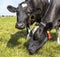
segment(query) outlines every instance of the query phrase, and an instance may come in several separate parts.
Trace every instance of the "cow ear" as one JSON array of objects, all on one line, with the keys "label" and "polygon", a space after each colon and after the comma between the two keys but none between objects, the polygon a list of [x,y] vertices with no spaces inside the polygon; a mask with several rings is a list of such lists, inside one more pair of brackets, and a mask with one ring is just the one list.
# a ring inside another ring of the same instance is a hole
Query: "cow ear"
[{"label": "cow ear", "polygon": [[8,7],[7,5],[7,9],[11,12],[15,13],[17,10],[18,9],[14,7],[9,5]]}]

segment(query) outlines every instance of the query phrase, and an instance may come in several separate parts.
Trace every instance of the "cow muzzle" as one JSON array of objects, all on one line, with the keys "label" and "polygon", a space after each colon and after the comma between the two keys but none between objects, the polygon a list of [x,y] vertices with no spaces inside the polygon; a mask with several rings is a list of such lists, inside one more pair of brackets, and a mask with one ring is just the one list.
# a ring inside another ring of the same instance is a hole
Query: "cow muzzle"
[{"label": "cow muzzle", "polygon": [[19,29],[24,29],[25,28],[25,24],[23,23],[16,23],[16,28]]}]

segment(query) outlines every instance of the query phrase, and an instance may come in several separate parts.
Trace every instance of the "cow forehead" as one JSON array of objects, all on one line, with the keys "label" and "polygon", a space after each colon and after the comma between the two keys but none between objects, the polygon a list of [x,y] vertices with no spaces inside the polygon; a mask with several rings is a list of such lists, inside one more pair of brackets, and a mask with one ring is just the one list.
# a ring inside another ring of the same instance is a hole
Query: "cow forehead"
[{"label": "cow forehead", "polygon": [[23,3],[22,6],[23,8],[28,6],[27,3]]}]

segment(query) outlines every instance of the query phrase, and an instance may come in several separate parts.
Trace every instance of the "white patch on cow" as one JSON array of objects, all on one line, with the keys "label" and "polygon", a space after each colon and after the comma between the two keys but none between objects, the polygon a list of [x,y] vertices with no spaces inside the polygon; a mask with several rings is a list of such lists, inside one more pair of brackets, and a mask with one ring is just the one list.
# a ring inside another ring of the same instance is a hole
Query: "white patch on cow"
[{"label": "white patch on cow", "polygon": [[27,7],[27,3],[23,3],[22,6],[23,7]]},{"label": "white patch on cow", "polygon": [[30,38],[30,34],[27,34],[27,40],[31,39]]},{"label": "white patch on cow", "polygon": [[51,1],[52,0],[48,0],[49,4]]},{"label": "white patch on cow", "polygon": [[30,29],[28,29],[29,34],[30,33]]},{"label": "white patch on cow", "polygon": [[30,28],[26,28],[28,29],[27,40],[31,39],[30,38],[29,34],[30,36],[30,30],[31,32]]},{"label": "white patch on cow", "polygon": [[34,34],[39,27],[40,26],[36,26],[33,30],[32,33]]},{"label": "white patch on cow", "polygon": [[60,44],[60,27],[58,30],[58,34],[57,43]]}]

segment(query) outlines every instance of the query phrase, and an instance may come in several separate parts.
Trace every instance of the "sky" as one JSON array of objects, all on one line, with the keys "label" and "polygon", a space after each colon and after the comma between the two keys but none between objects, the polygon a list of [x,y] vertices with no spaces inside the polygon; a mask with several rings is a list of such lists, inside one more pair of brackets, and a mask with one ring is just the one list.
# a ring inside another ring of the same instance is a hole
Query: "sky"
[{"label": "sky", "polygon": [[7,6],[10,5],[15,6],[13,7],[17,7],[19,3],[23,2],[25,0],[0,0],[0,15],[16,15],[16,13],[12,13],[7,10]]}]

